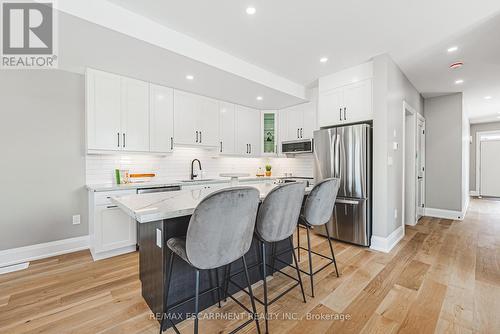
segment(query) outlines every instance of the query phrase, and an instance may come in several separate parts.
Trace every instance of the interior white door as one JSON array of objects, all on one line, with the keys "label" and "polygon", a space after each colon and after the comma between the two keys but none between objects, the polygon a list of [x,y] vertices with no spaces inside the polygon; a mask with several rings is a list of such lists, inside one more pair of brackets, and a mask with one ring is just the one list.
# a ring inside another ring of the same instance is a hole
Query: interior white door
[{"label": "interior white door", "polygon": [[121,150],[122,143],[121,138],[121,79],[118,75],[88,69],[87,74],[87,125],[88,149],[99,150]]},{"label": "interior white door", "polygon": [[220,134],[219,153],[224,154],[235,154],[236,140],[236,115],[235,106],[236,105],[224,102],[219,102],[219,130]]},{"label": "interior white door", "polygon": [[152,152],[165,153],[172,152],[173,148],[173,122],[174,118],[173,111],[173,89],[166,87],[150,84],[150,123],[149,127],[150,131],[150,151]]},{"label": "interior white door", "polygon": [[417,176],[416,185],[416,200],[417,198],[416,204],[417,220],[421,218],[424,214],[425,202],[425,121],[421,118],[417,118],[417,131],[416,154],[416,178]]},{"label": "interior white door", "polygon": [[199,96],[199,101],[200,105],[199,106],[197,120],[197,131],[199,131],[199,140],[198,144],[202,146],[219,146],[219,104],[217,100]]},{"label": "interior white door", "polygon": [[343,95],[344,101],[344,108],[342,117],[344,121],[351,123],[373,119],[372,110],[372,79],[368,79],[345,86]]},{"label": "interior white door", "polygon": [[122,137],[122,149],[128,151],[139,151],[144,152],[149,151],[149,83],[127,78],[122,78],[122,115],[121,119]]},{"label": "interior white door", "polygon": [[336,125],[340,124],[344,122],[343,111],[344,92],[343,88],[337,88],[329,90],[319,93],[318,116],[318,123],[320,127]]},{"label": "interior white door", "polygon": [[174,143],[184,145],[194,145],[199,143],[199,130],[196,128],[197,124],[197,118],[199,106],[198,96],[188,93],[176,90],[174,90]]},{"label": "interior white door", "polygon": [[500,197],[500,140],[489,140],[487,141],[482,141],[480,149],[481,162],[480,167],[480,192],[481,196]]}]

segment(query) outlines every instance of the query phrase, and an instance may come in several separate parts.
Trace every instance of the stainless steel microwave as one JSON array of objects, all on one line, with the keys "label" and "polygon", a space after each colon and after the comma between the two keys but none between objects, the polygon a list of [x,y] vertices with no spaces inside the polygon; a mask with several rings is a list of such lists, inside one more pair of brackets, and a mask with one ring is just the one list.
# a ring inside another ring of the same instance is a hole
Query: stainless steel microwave
[{"label": "stainless steel microwave", "polygon": [[302,139],[304,140],[299,140],[282,142],[282,153],[289,154],[310,153],[314,152],[313,151],[313,140],[311,139]]}]

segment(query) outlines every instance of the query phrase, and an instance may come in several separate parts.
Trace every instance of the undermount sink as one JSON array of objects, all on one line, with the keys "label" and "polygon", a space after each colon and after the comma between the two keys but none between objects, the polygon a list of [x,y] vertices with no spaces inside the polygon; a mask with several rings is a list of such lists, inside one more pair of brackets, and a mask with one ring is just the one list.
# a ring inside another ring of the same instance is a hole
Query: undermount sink
[{"label": "undermount sink", "polygon": [[187,183],[202,182],[206,182],[213,181],[216,179],[197,179],[193,180],[182,180],[179,182]]}]

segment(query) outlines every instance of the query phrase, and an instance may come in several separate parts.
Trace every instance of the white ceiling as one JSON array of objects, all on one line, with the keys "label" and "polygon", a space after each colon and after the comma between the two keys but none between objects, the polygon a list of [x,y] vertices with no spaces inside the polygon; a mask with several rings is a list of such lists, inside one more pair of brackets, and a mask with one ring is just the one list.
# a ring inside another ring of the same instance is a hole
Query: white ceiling
[{"label": "white ceiling", "polygon": [[[192,37],[279,75],[304,85],[311,85],[319,77],[362,62],[382,53],[389,53],[402,68],[420,92],[432,94],[459,91],[463,89],[468,113],[474,119],[495,114],[495,101],[500,100],[499,82],[498,69],[498,26],[494,14],[500,12],[500,0],[457,1],[453,0],[355,0],[349,1],[325,0],[321,1],[287,0],[223,0],[213,1],[191,0],[176,1],[154,0],[110,0],[115,3],[172,29]],[[446,65],[459,56],[467,63],[461,71],[466,82],[462,87],[456,87],[453,82],[456,74],[448,71]],[[451,57],[445,52],[451,43],[457,44],[461,49]],[[245,12],[245,7],[253,5],[257,11],[255,15],[249,17]],[[487,103],[480,99],[486,95],[493,95],[493,99]],[[318,61],[323,55],[330,60],[324,65]],[[496,29],[496,33],[484,34],[489,29]]]}]

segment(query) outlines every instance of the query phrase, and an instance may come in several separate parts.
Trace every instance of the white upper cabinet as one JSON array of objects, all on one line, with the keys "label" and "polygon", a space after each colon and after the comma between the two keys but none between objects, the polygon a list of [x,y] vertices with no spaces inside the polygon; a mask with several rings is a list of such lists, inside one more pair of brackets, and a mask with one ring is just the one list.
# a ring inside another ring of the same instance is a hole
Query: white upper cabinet
[{"label": "white upper cabinet", "polygon": [[371,120],[373,119],[372,76],[373,78],[373,63],[369,62],[319,79],[318,125],[321,127]]},{"label": "white upper cabinet", "polygon": [[149,87],[147,83],[118,76],[113,74],[89,69],[87,73],[87,146],[88,150],[138,151],[143,152],[149,151]]},{"label": "white upper cabinet", "polygon": [[174,115],[173,106],[173,89],[152,84],[150,84],[150,122],[149,126],[150,132],[150,152],[165,153],[172,152],[173,148],[173,113]]},{"label": "white upper cabinet", "polygon": [[219,153],[224,154],[236,154],[236,113],[235,106],[236,105],[224,102],[220,102],[219,105]]},{"label": "white upper cabinet", "polygon": [[261,151],[260,144],[260,138],[261,114],[259,110],[242,106],[236,106],[236,132],[237,138],[236,153],[242,155],[242,156],[255,157],[259,156]]},{"label": "white upper cabinet", "polygon": [[214,147],[219,146],[219,110],[218,101],[190,93],[174,90],[174,143],[182,145],[199,146],[207,146]]},{"label": "white upper cabinet", "polygon": [[111,74],[103,72],[88,70],[86,77],[86,107],[87,111],[86,115],[87,149],[92,150],[121,150],[121,77]]},{"label": "white upper cabinet", "polygon": [[305,139],[311,139],[313,136],[313,131],[316,130],[316,102],[314,101],[309,102],[287,108],[280,111],[280,115],[283,119],[280,123],[286,128],[280,131],[282,137],[279,141],[291,141]]},{"label": "white upper cabinet", "polygon": [[121,115],[122,149],[126,151],[135,151],[144,152],[149,151],[149,84],[145,82],[122,77],[122,111]]}]

